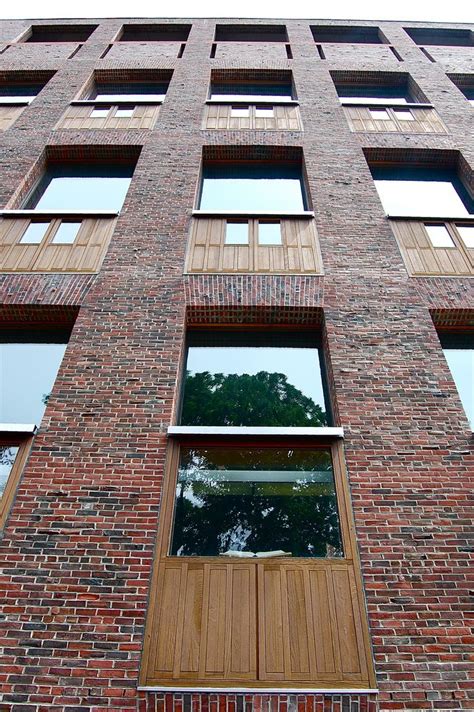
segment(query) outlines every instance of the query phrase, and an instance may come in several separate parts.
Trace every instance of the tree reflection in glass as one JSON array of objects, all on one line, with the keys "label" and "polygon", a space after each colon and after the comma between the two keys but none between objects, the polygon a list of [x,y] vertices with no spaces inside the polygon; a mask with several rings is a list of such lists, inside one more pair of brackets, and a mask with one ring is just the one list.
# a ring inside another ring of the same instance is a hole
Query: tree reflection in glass
[{"label": "tree reflection in glass", "polygon": [[330,452],[326,450],[271,448],[204,447],[200,448],[182,448],[176,495],[174,528],[170,554],[181,556],[218,556],[230,551],[260,553],[281,550],[294,557],[342,557],[342,544]]},{"label": "tree reflection in glass", "polygon": [[4,491],[19,448],[16,446],[8,445],[6,446],[0,446],[0,500]]}]

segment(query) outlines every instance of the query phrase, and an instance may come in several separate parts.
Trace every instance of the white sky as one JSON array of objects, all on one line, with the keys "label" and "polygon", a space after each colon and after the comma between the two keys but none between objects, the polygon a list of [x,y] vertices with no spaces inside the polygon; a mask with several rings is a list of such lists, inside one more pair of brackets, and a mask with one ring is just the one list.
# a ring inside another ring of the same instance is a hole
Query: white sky
[{"label": "white sky", "polygon": [[277,2],[273,0],[241,0],[225,3],[220,0],[175,0],[171,3],[152,0],[86,0],[68,3],[63,0],[22,0],[16,3],[4,1],[0,12],[1,19],[22,18],[74,18],[135,17],[204,17],[279,18],[344,19],[390,20],[474,23],[474,3],[470,0],[451,0],[447,2],[428,0],[393,0],[383,3],[378,0],[334,0],[325,3],[306,0],[289,0]]}]

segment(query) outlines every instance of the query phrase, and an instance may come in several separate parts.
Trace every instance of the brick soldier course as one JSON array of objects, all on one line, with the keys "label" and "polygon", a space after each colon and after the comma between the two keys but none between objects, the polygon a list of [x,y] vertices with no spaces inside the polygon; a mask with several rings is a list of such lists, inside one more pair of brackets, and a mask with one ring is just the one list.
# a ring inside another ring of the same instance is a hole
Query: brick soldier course
[{"label": "brick soldier course", "polygon": [[[56,21],[62,25],[98,25],[72,58],[74,46],[14,42],[31,25],[55,25],[55,21],[4,21],[0,23],[0,79],[26,71],[55,72],[41,94],[1,136],[1,208],[18,208],[48,157],[139,156],[132,181],[100,274],[0,274],[2,324],[74,323],[71,338],[0,541],[2,601],[0,679],[2,694],[0,709],[15,712],[74,710],[261,711],[469,710],[474,706],[469,653],[470,568],[472,517],[468,501],[472,476],[472,435],[438,339],[436,328],[473,329],[474,308],[472,278],[409,278],[368,168],[366,157],[408,156],[417,162],[433,151],[441,158],[462,156],[466,183],[472,177],[474,111],[447,74],[474,74],[473,47],[443,47],[442,61],[431,62],[402,27],[445,27],[426,23],[274,20],[286,26],[292,57],[267,58],[256,42],[244,54],[210,59],[216,20],[134,20],[129,22],[191,25],[182,57],[159,56],[152,43],[142,42],[122,57],[112,43],[124,20]],[[379,694],[323,693],[148,692],[137,687],[163,480],[168,428],[176,414],[185,329],[192,324],[310,324],[325,330],[332,401],[345,434],[344,443]],[[324,275],[182,275],[203,151],[252,157],[255,147],[275,158],[284,147],[301,149],[324,264]],[[292,70],[304,131],[213,131],[200,129],[212,69]],[[447,127],[447,134],[350,133],[329,71],[409,72]],[[154,130],[54,130],[69,104],[97,69],[173,70],[166,98]],[[403,62],[383,45],[344,45],[321,60],[309,25],[378,26]],[[385,61],[374,55],[374,47],[388,50]],[[252,25],[273,23],[248,19]]]}]

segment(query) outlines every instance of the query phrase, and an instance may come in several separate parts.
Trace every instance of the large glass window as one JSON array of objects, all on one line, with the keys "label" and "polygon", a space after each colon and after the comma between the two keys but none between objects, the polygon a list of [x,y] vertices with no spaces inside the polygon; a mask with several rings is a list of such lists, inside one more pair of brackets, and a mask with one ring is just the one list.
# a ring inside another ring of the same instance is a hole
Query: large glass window
[{"label": "large glass window", "polygon": [[462,334],[454,334],[450,335],[442,335],[441,340],[445,357],[457,388],[462,403],[472,429],[474,431],[474,335]]},{"label": "large glass window", "polygon": [[39,425],[43,415],[60,365],[65,352],[68,335],[58,334],[45,334],[41,335],[25,334],[22,341],[18,341],[18,334],[2,333],[0,347],[0,423],[30,424]]},{"label": "large glass window", "polygon": [[406,86],[399,86],[369,85],[355,84],[353,85],[341,85],[337,87],[338,95],[341,103],[346,103],[367,105],[380,104],[398,104],[402,105],[414,102]]},{"label": "large glass window", "polygon": [[223,101],[247,101],[250,103],[254,103],[262,101],[272,101],[279,102],[292,100],[292,89],[291,84],[275,83],[221,83],[213,82],[211,86],[211,99]]},{"label": "large glass window", "polygon": [[215,556],[266,557],[283,556],[308,557],[336,557],[342,555],[342,546],[331,457],[329,450],[276,448],[206,447],[189,448],[182,447],[176,492],[174,528],[170,554],[180,556]]},{"label": "large glass window", "polygon": [[97,210],[120,211],[130,184],[133,171],[133,167],[129,165],[123,166],[112,165],[88,166],[78,166],[71,164],[50,167],[45,176],[35,190],[25,207],[29,209],[67,211],[82,211]]},{"label": "large glass window", "polygon": [[111,103],[117,103],[138,101],[163,102],[168,88],[168,83],[158,83],[132,82],[130,83],[99,83],[95,85],[88,99],[100,101],[107,101]]},{"label": "large glass window", "polygon": [[266,333],[243,334],[235,332],[189,332],[188,346],[181,419],[181,425],[304,427],[324,426],[331,422],[323,385],[322,363],[320,349],[315,338],[299,333]]},{"label": "large glass window", "polygon": [[468,217],[474,212],[473,203],[462,184],[453,172],[445,170],[431,169],[397,168],[373,168],[372,172],[377,190],[386,213],[391,216],[435,217],[454,218]]},{"label": "large glass window", "polygon": [[0,104],[30,104],[36,96],[43,88],[45,84],[38,84],[29,83],[25,84],[13,84],[0,86]]},{"label": "large glass window", "polygon": [[255,212],[299,212],[306,209],[306,203],[300,165],[282,164],[262,164],[256,162],[239,164],[219,163],[206,163],[203,170],[202,188],[199,206],[201,210],[206,210],[227,212],[232,211]]}]

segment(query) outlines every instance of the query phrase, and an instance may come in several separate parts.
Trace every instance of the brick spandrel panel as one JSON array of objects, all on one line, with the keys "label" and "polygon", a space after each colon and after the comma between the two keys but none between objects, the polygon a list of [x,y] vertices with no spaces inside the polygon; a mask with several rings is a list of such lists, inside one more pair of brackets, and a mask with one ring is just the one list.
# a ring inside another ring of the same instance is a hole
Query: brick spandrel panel
[{"label": "brick spandrel panel", "polygon": [[[32,320],[31,306],[44,306],[37,319],[71,317],[69,306],[81,307],[62,367],[0,543],[2,619],[0,674],[2,712],[104,712],[111,709],[210,712],[375,710],[375,699],[364,695],[138,694],[138,675],[166,452],[166,429],[175,413],[185,324],[222,324],[325,325],[331,361],[331,386],[346,434],[346,454],[375,658],[380,711],[473,710],[468,653],[469,568],[472,515],[467,503],[472,469],[472,438],[433,326],[463,328],[474,320],[473,279],[409,280],[356,137],[349,132],[328,69],[408,71],[449,128],[448,137],[409,136],[410,148],[460,151],[471,171],[474,160],[474,111],[440,64],[430,62],[404,31],[401,23],[379,23],[380,29],[405,62],[376,60],[342,46],[343,59],[320,60],[309,27],[314,21],[284,20],[294,59],[265,59],[257,43],[238,61],[238,68],[292,70],[304,126],[302,135],[262,132],[200,132],[202,114],[212,68],[225,69],[225,61],[210,58],[215,23],[211,20],[188,20],[193,25],[182,59],[163,58],[142,48],[133,65],[161,69],[171,65],[175,70],[156,127],[145,136],[133,131],[54,133],[53,127],[97,67],[112,66],[107,50],[123,21],[98,19],[99,28],[72,59],[54,61],[55,76],[14,125],[0,135],[2,178],[0,190],[2,208],[21,193],[21,182],[51,144],[68,154],[69,146],[112,147],[116,154],[126,145],[144,144],[136,172],[100,275],[1,275],[2,305],[9,304],[8,319]],[[250,146],[272,150],[285,146],[301,148],[313,201],[325,272],[318,277],[226,276],[182,276],[185,252],[203,145]],[[24,70],[21,51],[0,55],[5,70]],[[386,135],[380,143],[368,138],[363,147],[400,148],[405,141]],[[27,24],[0,23],[0,37],[10,42]],[[35,46],[35,70],[50,69],[52,60]]]},{"label": "brick spandrel panel", "polygon": [[225,693],[221,694],[211,693],[149,693],[141,692],[137,712],[378,712],[376,696],[369,694],[236,694]]}]

